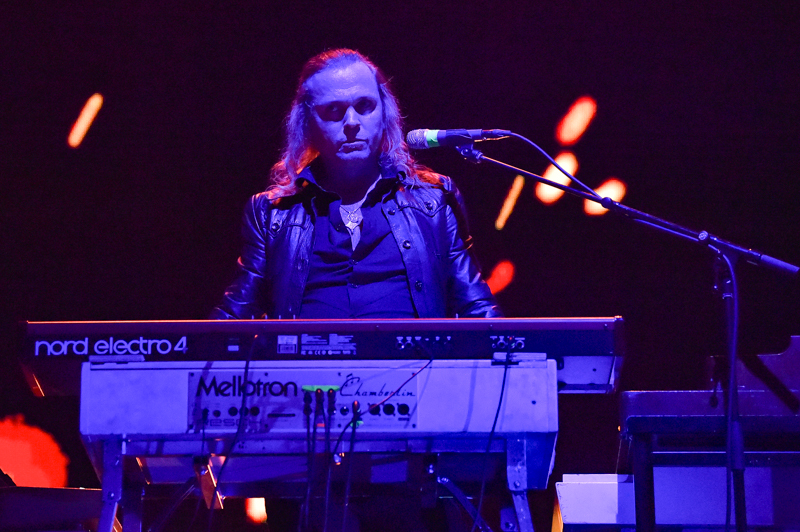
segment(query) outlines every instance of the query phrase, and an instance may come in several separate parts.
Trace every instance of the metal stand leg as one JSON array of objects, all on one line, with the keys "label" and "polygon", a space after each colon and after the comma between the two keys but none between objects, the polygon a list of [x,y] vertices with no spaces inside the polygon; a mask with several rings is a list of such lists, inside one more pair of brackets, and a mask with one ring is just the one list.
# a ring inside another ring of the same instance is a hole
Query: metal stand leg
[{"label": "metal stand leg", "polygon": [[732,475],[732,482],[734,491],[735,519],[737,532],[742,532],[747,530],[747,521],[745,499],[744,470],[733,470]]},{"label": "metal stand leg", "polygon": [[634,488],[636,526],[636,532],[653,532],[655,528],[655,512],[653,466],[651,456],[652,443],[650,434],[634,434],[632,443],[633,459]]},{"label": "metal stand leg", "polygon": [[[512,497],[520,532],[534,532],[533,524],[527,497],[527,489],[542,489],[546,488],[548,477],[553,465],[555,441],[555,435],[551,435],[544,446],[542,442],[532,441],[526,437],[512,438],[507,439],[507,466],[506,470],[508,487]],[[529,457],[541,462],[539,470],[544,463],[549,464],[544,467],[546,475],[537,475],[542,478],[530,478],[530,468]]]},{"label": "metal stand leg", "polygon": [[122,493],[122,440],[118,438],[115,438],[104,441],[103,446],[103,476],[102,481],[103,501],[103,505],[98,526],[98,532],[112,532],[114,528],[117,509]]},{"label": "metal stand leg", "polygon": [[534,532],[534,529],[526,491],[511,491],[512,498],[519,526],[519,532]]},{"label": "metal stand leg", "polygon": [[140,485],[135,486],[127,486],[123,488],[122,513],[122,525],[124,532],[142,532],[142,519],[143,507],[144,487]]}]

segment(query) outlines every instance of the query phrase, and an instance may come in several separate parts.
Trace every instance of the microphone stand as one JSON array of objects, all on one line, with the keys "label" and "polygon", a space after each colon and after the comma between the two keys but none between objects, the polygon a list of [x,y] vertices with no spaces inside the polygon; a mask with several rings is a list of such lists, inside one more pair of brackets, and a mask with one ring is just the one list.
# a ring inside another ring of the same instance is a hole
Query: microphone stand
[{"label": "microphone stand", "polygon": [[[554,187],[572,195],[597,203],[612,212],[630,220],[685,239],[706,247],[716,254],[715,267],[717,278],[714,287],[725,303],[727,328],[728,366],[728,378],[726,412],[727,433],[726,438],[727,467],[733,478],[733,488],[736,532],[747,532],[744,481],[744,441],[739,415],[736,372],[738,317],[738,294],[734,269],[736,262],[741,258],[752,264],[790,276],[798,276],[799,267],[723,240],[704,231],[696,232],[679,225],[623,205],[608,198],[602,198],[546,179],[537,175],[485,156],[471,144],[456,147],[457,151],[469,161],[477,164],[485,161],[494,165],[531,178],[538,182]],[[652,530],[655,523],[637,523],[637,530]],[[654,520],[654,513],[648,517]]]}]

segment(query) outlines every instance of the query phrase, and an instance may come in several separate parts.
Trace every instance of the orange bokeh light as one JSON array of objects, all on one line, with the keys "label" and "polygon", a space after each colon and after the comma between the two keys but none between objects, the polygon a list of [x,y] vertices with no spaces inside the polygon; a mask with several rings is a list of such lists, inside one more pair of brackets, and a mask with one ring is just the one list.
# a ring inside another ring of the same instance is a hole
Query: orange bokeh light
[{"label": "orange bokeh light", "polygon": [[569,146],[576,143],[588,127],[595,115],[597,110],[597,104],[595,100],[589,96],[584,96],[575,101],[558,125],[556,129],[556,138],[563,146]]},{"label": "orange bokeh light", "polygon": [[[551,204],[558,200],[564,193],[563,191],[542,183],[537,183],[535,190],[536,197],[542,202],[546,204]],[[554,159],[558,164],[568,172],[573,175],[577,174],[578,166],[578,161],[574,154],[570,152],[563,152]],[[571,179],[565,175],[553,165],[550,165],[543,174],[544,178],[563,185],[569,185]]]},{"label": "orange bokeh light", "polygon": [[74,124],[68,136],[68,145],[73,148],[77,148],[81,143],[89,128],[92,124],[103,103],[103,97],[98,92],[89,98],[83,108],[78,118]]},{"label": "orange bokeh light", "polygon": [[524,176],[517,175],[509,191],[495,223],[495,228],[498,230],[502,230],[514,208],[517,200],[521,192],[525,182]]},{"label": "orange bokeh light", "polygon": [[[625,196],[627,189],[625,183],[615,178],[610,178],[599,186],[595,191],[602,197],[607,197],[616,202],[621,201]],[[584,200],[584,210],[587,215],[602,215],[608,211],[599,204],[588,200]]]},{"label": "orange bokeh light", "polygon": [[511,261],[505,260],[498,263],[494,268],[487,282],[492,294],[497,294],[508,286],[513,280],[515,273],[515,266]]},{"label": "orange bokeh light", "polygon": [[69,459],[63,452],[53,436],[38,428],[26,424],[23,415],[19,414],[0,420],[0,468],[11,477],[17,486],[38,487],[65,487],[67,483],[67,467],[69,463]]}]

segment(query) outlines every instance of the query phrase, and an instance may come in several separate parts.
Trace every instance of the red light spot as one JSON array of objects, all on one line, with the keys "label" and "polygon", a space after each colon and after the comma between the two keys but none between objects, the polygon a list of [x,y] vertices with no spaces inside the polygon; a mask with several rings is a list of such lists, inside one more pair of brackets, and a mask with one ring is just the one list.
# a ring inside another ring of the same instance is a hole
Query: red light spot
[{"label": "red light spot", "polygon": [[24,416],[20,414],[0,420],[0,468],[13,479],[18,486],[39,487],[65,487],[67,483],[67,467],[69,463],[68,457],[63,454],[59,445],[51,435],[36,427],[25,424]]},{"label": "red light spot", "polygon": [[245,501],[245,509],[249,521],[254,524],[262,524],[267,522],[267,513],[264,498],[247,498]]},{"label": "red light spot", "polygon": [[493,294],[497,294],[508,286],[513,280],[515,272],[515,267],[512,262],[505,260],[498,263],[494,268],[487,282],[492,293]]}]

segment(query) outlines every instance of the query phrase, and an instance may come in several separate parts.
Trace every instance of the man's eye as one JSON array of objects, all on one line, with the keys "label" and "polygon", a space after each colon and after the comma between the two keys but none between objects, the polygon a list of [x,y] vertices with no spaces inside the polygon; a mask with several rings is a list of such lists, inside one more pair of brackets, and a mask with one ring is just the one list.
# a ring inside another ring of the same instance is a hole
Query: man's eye
[{"label": "man's eye", "polygon": [[356,102],[355,107],[356,112],[362,115],[368,114],[375,110],[377,103],[370,99],[363,99]]},{"label": "man's eye", "polygon": [[[316,106],[316,111],[320,118],[326,121],[338,122],[342,120],[350,106],[342,103],[333,103],[329,104]],[[358,114],[363,115],[369,114],[375,110],[377,106],[377,102],[373,99],[366,98],[357,100],[353,105],[353,108]]]},{"label": "man's eye", "polygon": [[333,121],[338,121],[342,119],[344,115],[345,108],[341,105],[337,104],[330,104],[332,105],[322,106],[321,109],[320,115],[324,120]]}]

